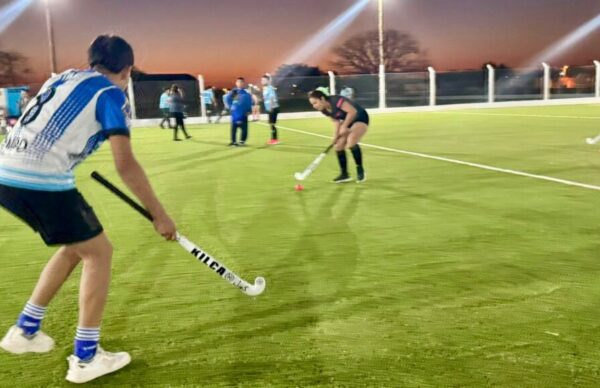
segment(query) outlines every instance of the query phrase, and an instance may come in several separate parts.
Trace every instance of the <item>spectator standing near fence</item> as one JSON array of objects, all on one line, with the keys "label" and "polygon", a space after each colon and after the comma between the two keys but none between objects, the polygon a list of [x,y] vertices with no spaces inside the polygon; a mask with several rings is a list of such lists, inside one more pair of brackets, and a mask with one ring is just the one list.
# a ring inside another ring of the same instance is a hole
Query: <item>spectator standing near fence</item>
[{"label": "spectator standing near fence", "polygon": [[187,132],[185,128],[184,119],[184,115],[185,107],[183,97],[183,93],[181,89],[176,85],[172,85],[170,90],[169,105],[170,112],[175,121],[173,136],[173,141],[178,141],[182,140],[178,138],[178,130],[181,129],[184,134],[186,139],[192,138]]}]

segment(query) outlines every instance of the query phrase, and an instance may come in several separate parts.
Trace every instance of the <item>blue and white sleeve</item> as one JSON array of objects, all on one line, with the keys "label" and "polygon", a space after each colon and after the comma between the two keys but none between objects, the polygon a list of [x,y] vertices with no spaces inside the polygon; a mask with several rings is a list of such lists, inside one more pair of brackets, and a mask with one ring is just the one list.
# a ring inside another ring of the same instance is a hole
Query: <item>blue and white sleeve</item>
[{"label": "blue and white sleeve", "polygon": [[96,109],[96,120],[101,124],[102,132],[108,137],[115,135],[121,135],[130,136],[130,110],[128,101],[123,91],[117,88],[112,88],[102,92],[98,99]]}]

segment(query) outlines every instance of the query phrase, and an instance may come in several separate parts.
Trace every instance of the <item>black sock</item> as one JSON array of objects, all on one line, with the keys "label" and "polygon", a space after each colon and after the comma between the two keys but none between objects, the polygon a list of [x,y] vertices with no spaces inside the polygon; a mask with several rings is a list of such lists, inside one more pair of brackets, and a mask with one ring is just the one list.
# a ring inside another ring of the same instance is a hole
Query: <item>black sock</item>
[{"label": "black sock", "polygon": [[337,156],[341,171],[343,174],[347,174],[347,160],[345,150],[340,150],[342,151],[337,151]]},{"label": "black sock", "polygon": [[351,151],[354,159],[358,167],[362,167],[362,153],[360,148],[358,144],[350,148]]},{"label": "black sock", "polygon": [[272,139],[276,140],[278,138],[277,135],[277,129],[273,123],[271,126],[271,135]]}]

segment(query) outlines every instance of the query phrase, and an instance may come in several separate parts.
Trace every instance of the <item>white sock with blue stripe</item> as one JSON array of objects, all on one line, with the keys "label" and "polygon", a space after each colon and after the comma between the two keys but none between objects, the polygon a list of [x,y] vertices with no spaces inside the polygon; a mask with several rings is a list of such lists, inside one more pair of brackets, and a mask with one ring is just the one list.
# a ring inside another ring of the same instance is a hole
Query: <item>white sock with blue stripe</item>
[{"label": "white sock with blue stripe", "polygon": [[82,361],[86,362],[92,360],[96,354],[100,337],[100,328],[88,328],[78,327],[77,330],[74,345],[74,354]]},{"label": "white sock with blue stripe", "polygon": [[29,301],[28,301],[25,306],[17,321],[17,326],[22,329],[25,335],[31,336],[37,333],[40,329],[41,325],[41,321],[43,320],[47,307],[39,306]]}]

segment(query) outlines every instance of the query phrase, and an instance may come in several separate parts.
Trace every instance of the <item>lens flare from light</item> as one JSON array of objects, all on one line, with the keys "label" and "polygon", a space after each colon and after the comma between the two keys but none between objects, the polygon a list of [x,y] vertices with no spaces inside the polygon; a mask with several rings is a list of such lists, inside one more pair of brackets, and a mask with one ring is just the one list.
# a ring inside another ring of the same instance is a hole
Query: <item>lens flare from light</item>
[{"label": "lens flare from light", "polygon": [[299,63],[304,63],[309,59],[315,60],[323,54],[327,45],[332,43],[358,16],[367,6],[372,0],[360,0],[316,33],[305,43],[301,46],[295,49],[293,54],[287,58],[282,63],[294,64]]},{"label": "lens flare from light", "polygon": [[569,51],[600,27],[600,14],[579,27],[557,42],[547,48],[535,57],[528,63],[528,67],[536,67],[540,66],[540,63],[546,61],[550,61]]},{"label": "lens flare from light", "polygon": [[34,0],[16,0],[0,9],[0,33],[4,32],[27,8]]}]

